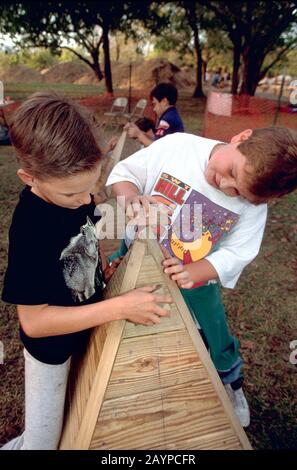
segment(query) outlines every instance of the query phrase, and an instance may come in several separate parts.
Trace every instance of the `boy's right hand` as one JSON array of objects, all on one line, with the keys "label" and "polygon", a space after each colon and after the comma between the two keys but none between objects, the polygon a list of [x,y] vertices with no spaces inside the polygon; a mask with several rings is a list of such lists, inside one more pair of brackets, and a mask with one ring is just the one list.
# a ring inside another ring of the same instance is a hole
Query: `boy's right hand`
[{"label": "boy's right hand", "polygon": [[129,219],[133,219],[133,218],[141,216],[148,217],[152,208],[160,212],[160,214],[169,216],[173,214],[174,206],[170,207],[157,201],[153,196],[147,195],[138,195],[138,194],[126,199],[126,214]]},{"label": "boy's right hand", "polygon": [[128,132],[127,133],[129,137],[135,139],[139,137],[142,132],[138,127],[137,125],[131,122],[129,122],[124,126],[124,130]]},{"label": "boy's right hand", "polygon": [[162,317],[170,316],[170,311],[160,306],[159,304],[169,304],[173,303],[172,298],[168,295],[155,294],[156,286],[146,286],[127,292],[119,297],[121,304],[120,303],[121,313],[121,317],[134,323],[142,324],[147,326],[160,323]]}]

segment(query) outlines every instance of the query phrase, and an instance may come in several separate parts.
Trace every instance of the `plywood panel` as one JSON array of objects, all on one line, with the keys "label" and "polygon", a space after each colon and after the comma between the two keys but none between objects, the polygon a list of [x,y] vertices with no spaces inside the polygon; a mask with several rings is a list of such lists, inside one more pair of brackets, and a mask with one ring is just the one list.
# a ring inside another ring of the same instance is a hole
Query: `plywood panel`
[{"label": "plywood panel", "polygon": [[160,388],[166,388],[172,385],[190,382],[194,380],[206,380],[207,376],[206,371],[200,361],[196,351],[186,330],[176,332],[164,333],[156,335],[126,339],[121,342],[112,372],[106,393],[105,399],[117,398],[132,394],[139,393]]},{"label": "plywood panel", "polygon": [[[88,382],[86,376],[82,378],[82,386],[78,388],[78,392],[85,387],[83,391],[83,397],[85,404],[82,417],[79,423],[76,418],[77,412],[77,407],[81,408],[80,401],[80,397],[74,397],[73,401],[72,399],[68,422],[71,424],[65,426],[61,442],[61,449],[88,449],[103,400],[113,365],[117,352],[125,325],[125,320],[120,321],[114,321],[105,325],[106,333],[104,344],[96,370],[95,376],[91,379],[91,389],[87,390],[85,386]],[[111,285],[108,295],[113,296],[126,292],[134,288],[146,249],[146,243],[139,243],[135,245],[134,251],[129,253],[123,264],[124,268],[118,270],[116,281],[115,285]],[[100,329],[97,328],[94,333],[95,339],[90,343],[90,348],[94,347],[99,340],[101,344],[101,340],[95,337],[97,332],[100,336]],[[125,265],[129,259],[130,272],[125,270]],[[75,432],[73,431],[74,426]]]},{"label": "plywood panel", "polygon": [[[111,155],[105,157],[102,162],[102,168],[100,176],[94,188],[94,192],[98,192],[104,188],[109,175],[116,164],[120,161],[123,150],[127,135],[127,131],[123,131]],[[110,195],[110,186],[107,189],[108,194]]]},{"label": "plywood panel", "polygon": [[240,424],[233,407],[229,399],[222,383],[207,351],[199,334],[197,334],[197,329],[187,307],[179,289],[176,283],[170,279],[164,274],[161,263],[164,257],[158,244],[152,239],[148,239],[147,242],[148,246],[148,250],[154,258],[156,265],[164,279],[169,290],[175,302],[179,312],[191,337],[194,345],[208,373],[218,396],[221,399],[224,410],[226,414],[231,420],[231,424],[237,435],[244,449],[252,449],[244,431]]},{"label": "plywood panel", "polygon": [[[222,433],[222,442],[218,442],[215,438],[210,448],[216,448],[223,445],[223,438],[225,431],[229,432],[228,438],[230,439],[230,422],[224,411],[211,383],[207,380],[179,385],[106,401],[103,404],[91,443],[90,449],[179,449],[180,444],[192,439],[207,439],[215,433]],[[234,448],[240,446],[234,432]]]},{"label": "plywood panel", "polygon": [[[218,450],[242,450],[242,447],[237,437],[231,429],[227,429],[222,431],[209,433],[204,436],[197,437],[193,435],[192,437],[178,443],[178,450]],[[167,450],[177,450],[177,447],[176,443],[168,444]]]},{"label": "plywood panel", "polygon": [[60,449],[67,448],[73,448],[86,408],[88,399],[100,360],[101,355],[104,348],[106,337],[106,328],[103,324],[102,326],[93,331],[85,353],[80,352],[78,355],[74,355],[72,359],[67,391],[65,409],[65,420],[64,429],[60,445]]},{"label": "plywood panel", "polygon": [[[132,337],[148,335],[157,334],[164,332],[178,330],[186,328],[181,316],[178,311],[175,304],[174,303],[170,304],[159,304],[167,310],[170,310],[170,316],[161,318],[161,323],[149,326],[135,324],[128,322],[126,323],[125,328],[123,335],[123,338],[127,338]],[[167,286],[162,278],[160,278],[162,282],[160,283],[155,277],[155,281],[150,284],[157,286],[154,293],[160,295],[166,295],[171,296],[170,292]],[[145,283],[141,283],[137,280],[136,287],[141,287],[144,285],[148,285],[148,281]],[[142,272],[144,279],[143,268],[144,264],[142,262],[140,273]],[[155,266],[155,271],[158,271],[156,267]]]},{"label": "plywood panel", "polygon": [[[127,321],[125,327],[123,334],[123,338],[126,338],[142,336],[159,334],[159,333],[184,329],[185,327],[184,323],[175,306],[173,305],[170,309],[170,317],[162,317],[161,323],[153,325],[147,325],[134,324]],[[168,304],[164,308],[169,309]]]},{"label": "plywood panel", "polygon": [[97,422],[90,446],[90,450],[101,449],[148,449],[155,445],[165,449],[165,445],[163,425],[163,409],[160,391],[155,391],[139,395],[134,395],[114,400],[105,401],[102,407],[99,420]]},{"label": "plywood panel", "polygon": [[76,382],[72,397],[71,413],[62,440],[62,448],[83,449],[228,449],[251,448],[247,438],[240,425],[221,382],[178,288],[164,273],[161,264],[163,256],[155,240],[136,241],[106,290],[106,299],[142,285],[158,284],[157,293],[170,293],[174,301],[171,318],[163,318],[160,325],[147,327],[123,321],[110,323],[95,332],[89,350],[82,361],[83,366],[75,377]]},{"label": "plywood panel", "polygon": [[112,281],[108,284],[104,291],[104,298],[107,299],[115,296],[120,294],[121,288],[124,278],[131,253],[131,249],[126,255],[117,269],[115,273],[112,277]]},{"label": "plywood panel", "polygon": [[137,287],[150,284],[158,284],[160,283],[165,284],[162,276],[156,265],[156,264],[152,255],[146,255],[144,257],[140,272],[137,281],[136,287]]}]

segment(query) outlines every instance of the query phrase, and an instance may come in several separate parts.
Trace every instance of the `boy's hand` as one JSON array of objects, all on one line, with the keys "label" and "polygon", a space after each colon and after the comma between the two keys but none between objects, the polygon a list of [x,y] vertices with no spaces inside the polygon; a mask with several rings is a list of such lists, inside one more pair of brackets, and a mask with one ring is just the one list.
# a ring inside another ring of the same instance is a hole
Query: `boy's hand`
[{"label": "boy's hand", "polygon": [[129,198],[126,198],[126,214],[129,219],[136,218],[134,217],[138,216],[142,211],[145,215],[149,213],[150,204],[155,204],[156,200],[151,196],[147,195],[142,196],[137,194]]},{"label": "boy's hand", "polygon": [[183,265],[180,260],[174,257],[172,257],[167,259],[163,260],[162,264],[164,268],[164,272],[169,275],[172,280],[176,281],[178,287],[186,289],[191,289],[195,282],[191,279],[190,271],[189,273],[188,267],[191,265]]},{"label": "boy's hand", "polygon": [[155,294],[156,286],[145,286],[128,292],[128,293],[121,295],[119,298],[121,302],[121,317],[134,323],[149,325],[157,324],[161,322],[161,317],[170,316],[170,311],[160,306],[159,304],[169,304],[173,303],[172,298],[168,295],[163,295]]},{"label": "boy's hand", "polygon": [[128,131],[127,132],[127,135],[131,138],[135,139],[139,137],[142,132],[138,127],[136,124],[129,122],[124,126],[124,130]]},{"label": "boy's hand", "polygon": [[114,136],[109,140],[109,141],[107,145],[108,149],[108,151],[109,151],[113,150],[116,146],[118,142],[118,137]]},{"label": "boy's hand", "polygon": [[115,272],[121,262],[123,258],[124,257],[118,257],[113,260],[110,265],[106,266],[104,273],[105,281],[108,282],[110,282],[109,281]]},{"label": "boy's hand", "polygon": [[134,195],[126,200],[126,214],[129,219],[132,219],[139,216],[148,217],[152,209],[157,210],[163,215],[172,215],[172,211],[173,207],[166,206],[165,204],[159,203],[153,196],[147,195]]}]

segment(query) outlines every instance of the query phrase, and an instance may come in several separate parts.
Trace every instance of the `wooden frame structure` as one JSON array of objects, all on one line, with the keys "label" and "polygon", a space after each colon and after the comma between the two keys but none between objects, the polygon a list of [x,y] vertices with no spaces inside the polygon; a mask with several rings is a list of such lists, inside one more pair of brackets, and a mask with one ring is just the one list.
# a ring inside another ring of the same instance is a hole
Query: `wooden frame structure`
[{"label": "wooden frame structure", "polygon": [[115,165],[120,161],[126,140],[127,136],[127,131],[123,131],[120,136],[118,141],[115,147],[110,156],[105,156],[102,164],[102,168],[100,176],[94,188],[93,192],[96,193],[103,190],[105,191],[107,196],[110,196],[111,188],[105,186],[107,179]]},{"label": "wooden frame structure", "polygon": [[219,449],[251,449],[250,443],[234,412],[233,408],[180,292],[176,284],[163,271],[161,264],[164,257],[156,240],[149,239],[135,241],[106,289],[106,299],[124,293],[136,287],[156,283],[160,293],[170,293],[174,301],[171,307],[171,316],[162,319],[161,324],[150,326],[135,325],[127,321],[115,321],[94,329],[86,353],[73,362],[69,382],[67,411],[61,440],[60,449],[90,449],[94,450],[113,449],[166,449],[170,450]]}]

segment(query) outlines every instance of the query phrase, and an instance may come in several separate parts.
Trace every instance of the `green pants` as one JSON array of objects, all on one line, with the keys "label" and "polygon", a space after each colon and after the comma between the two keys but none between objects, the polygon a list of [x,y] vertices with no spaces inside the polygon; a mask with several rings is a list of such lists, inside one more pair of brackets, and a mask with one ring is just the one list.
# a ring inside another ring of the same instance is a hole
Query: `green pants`
[{"label": "green pants", "polygon": [[219,284],[211,284],[193,289],[181,289],[182,295],[194,319],[197,320],[205,336],[211,357],[216,369],[220,372],[226,372],[232,370],[235,364],[237,364],[239,357],[239,341],[231,335],[226,320],[225,313],[221,298],[220,289]]},{"label": "green pants", "polygon": [[[226,321],[225,313],[221,297],[220,288],[218,284],[212,284],[192,289],[180,289],[183,297],[191,313],[193,318],[197,320],[200,326],[212,360],[224,383],[231,383],[242,379],[241,369],[242,361],[239,352],[239,341],[234,337],[231,334]],[[122,240],[119,250],[110,256],[110,261],[115,258],[126,254],[127,250],[124,240]]]}]

